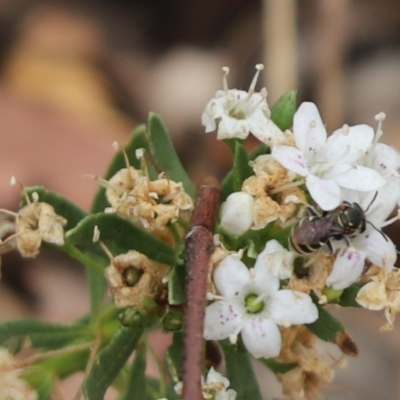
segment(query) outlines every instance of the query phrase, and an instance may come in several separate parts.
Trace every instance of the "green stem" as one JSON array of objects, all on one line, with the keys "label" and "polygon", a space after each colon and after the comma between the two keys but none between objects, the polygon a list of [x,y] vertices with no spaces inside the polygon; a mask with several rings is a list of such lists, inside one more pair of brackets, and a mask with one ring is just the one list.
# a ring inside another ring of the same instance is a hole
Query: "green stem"
[{"label": "green stem", "polygon": [[91,270],[95,272],[103,275],[104,273],[104,267],[91,259],[91,258],[87,256],[79,250],[74,246],[70,244],[65,244],[64,246],[60,247],[61,250],[67,254],[72,258],[76,260],[86,267],[91,269]]}]

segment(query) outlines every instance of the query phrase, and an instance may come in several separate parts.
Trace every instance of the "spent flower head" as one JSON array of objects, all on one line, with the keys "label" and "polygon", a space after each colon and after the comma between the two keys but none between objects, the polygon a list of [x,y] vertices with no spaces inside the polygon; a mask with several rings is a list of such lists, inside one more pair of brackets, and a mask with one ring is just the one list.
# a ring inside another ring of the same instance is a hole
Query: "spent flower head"
[{"label": "spent flower head", "polygon": [[394,326],[395,317],[398,312],[400,312],[400,269],[395,269],[389,272],[381,269],[377,269],[375,274],[370,277],[371,281],[362,287],[357,294],[356,301],[363,307],[370,310],[384,310],[387,323],[380,329],[383,331],[392,330]]},{"label": "spent flower head", "polygon": [[27,197],[27,204],[16,213],[2,209],[1,212],[11,215],[15,217],[15,234],[8,237],[1,245],[7,248],[7,244],[15,242],[16,247],[23,257],[34,257],[38,254],[42,241],[60,246],[64,244],[64,235],[63,226],[68,222],[65,218],[55,213],[54,207],[47,203],[39,201],[38,195],[35,191],[32,195],[33,201]]},{"label": "spent flower head", "polygon": [[38,395],[21,377],[25,369],[19,367],[16,359],[6,348],[0,348],[0,400],[34,400],[38,399]]},{"label": "spent flower head", "polygon": [[146,302],[155,298],[160,294],[160,290],[162,286],[162,279],[167,273],[165,267],[150,261],[145,255],[133,250],[125,254],[121,254],[115,257],[111,258],[111,265],[105,269],[105,276],[109,282],[110,286],[109,293],[113,298],[117,308],[132,307],[139,310],[144,310],[146,307]]},{"label": "spent flower head", "polygon": [[130,167],[122,169],[117,173],[107,182],[101,181],[100,183],[106,187],[106,196],[112,208],[108,210],[139,224],[150,231],[159,230],[164,230],[168,224],[175,222],[183,211],[190,211],[193,207],[193,203],[190,197],[185,191],[181,182],[175,182],[165,177],[164,174],[160,174],[158,178],[152,181],[140,170]]}]

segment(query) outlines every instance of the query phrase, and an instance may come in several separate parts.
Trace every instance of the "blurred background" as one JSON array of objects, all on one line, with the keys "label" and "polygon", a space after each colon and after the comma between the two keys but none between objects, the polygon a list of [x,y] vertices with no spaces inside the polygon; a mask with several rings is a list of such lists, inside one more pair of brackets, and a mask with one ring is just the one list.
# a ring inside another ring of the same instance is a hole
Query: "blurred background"
[{"label": "blurred background", "polygon": [[[112,143],[114,139],[123,144],[136,124],[145,122],[149,111],[160,113],[169,129],[182,160],[195,182],[205,175],[212,174],[221,178],[230,165],[230,155],[224,144],[216,142],[214,134],[205,135],[200,119],[204,106],[222,84],[221,66],[230,66],[229,86],[247,89],[254,74],[254,65],[262,61],[266,67],[261,84],[267,86],[270,106],[287,90],[297,89],[299,101],[310,100],[317,103],[329,131],[346,124],[366,123],[375,126],[374,115],[383,110],[386,114],[384,141],[400,147],[400,2],[393,0],[263,0],[162,0],[64,0],[0,0],[0,207],[17,210],[20,190],[7,185],[13,174],[22,185],[41,184],[64,195],[87,210],[98,185],[84,174],[103,175],[113,154]],[[88,301],[82,268],[59,255],[45,252],[36,260],[22,261],[17,254],[7,254],[2,261],[3,277],[0,284],[0,319],[34,315],[55,322],[68,322],[88,311]],[[338,379],[323,391],[328,399],[400,399],[399,377],[400,359],[399,331],[379,335],[378,329],[384,322],[381,313],[334,309],[360,347],[361,357],[350,361],[347,369],[338,372]],[[279,397],[279,387],[264,369],[259,369],[267,400]],[[71,399],[76,390],[72,377],[62,389],[65,399]],[[391,236],[396,242],[397,228],[392,228]]]}]

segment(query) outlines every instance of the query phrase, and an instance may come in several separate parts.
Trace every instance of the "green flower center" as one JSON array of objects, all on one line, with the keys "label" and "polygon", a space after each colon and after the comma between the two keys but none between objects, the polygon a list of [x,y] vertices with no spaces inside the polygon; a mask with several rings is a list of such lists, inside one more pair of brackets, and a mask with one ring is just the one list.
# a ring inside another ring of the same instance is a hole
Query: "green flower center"
[{"label": "green flower center", "polygon": [[245,299],[245,304],[247,309],[249,313],[253,314],[260,313],[264,308],[264,302],[263,302],[261,297],[255,294],[249,294]]},{"label": "green flower center", "polygon": [[125,269],[123,272],[123,278],[124,282],[127,286],[132,287],[136,285],[140,279],[143,274],[144,271],[142,270],[137,269],[133,267],[132,267]]}]

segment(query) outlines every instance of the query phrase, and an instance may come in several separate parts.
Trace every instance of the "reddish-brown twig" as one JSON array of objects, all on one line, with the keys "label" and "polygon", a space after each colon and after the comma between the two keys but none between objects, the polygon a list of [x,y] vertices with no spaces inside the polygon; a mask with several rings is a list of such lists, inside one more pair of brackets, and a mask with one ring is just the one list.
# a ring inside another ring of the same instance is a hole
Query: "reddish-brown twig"
[{"label": "reddish-brown twig", "polygon": [[183,400],[202,400],[201,376],[203,371],[204,357],[203,334],[206,299],[208,269],[210,256],[213,250],[213,233],[218,214],[220,197],[218,183],[212,176],[204,179],[200,187],[188,232],[185,239],[186,283],[186,311],[184,329],[184,343],[183,382]]}]

